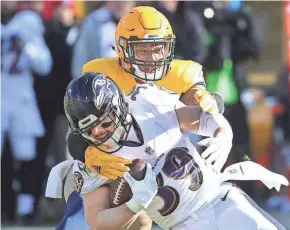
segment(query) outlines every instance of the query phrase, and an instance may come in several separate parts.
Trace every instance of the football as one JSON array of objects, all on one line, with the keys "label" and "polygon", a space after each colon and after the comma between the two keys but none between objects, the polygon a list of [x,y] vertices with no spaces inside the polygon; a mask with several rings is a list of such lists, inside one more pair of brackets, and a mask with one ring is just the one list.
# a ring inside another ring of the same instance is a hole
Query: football
[{"label": "football", "polygon": [[[110,202],[111,208],[113,208],[121,205],[128,201],[132,198],[132,193],[129,185],[124,178],[119,178],[119,179],[112,181],[110,185]],[[132,162],[129,166],[130,170],[129,172],[132,177],[136,180],[140,180],[144,179],[146,172],[146,162],[141,159],[136,159],[132,161]]]}]

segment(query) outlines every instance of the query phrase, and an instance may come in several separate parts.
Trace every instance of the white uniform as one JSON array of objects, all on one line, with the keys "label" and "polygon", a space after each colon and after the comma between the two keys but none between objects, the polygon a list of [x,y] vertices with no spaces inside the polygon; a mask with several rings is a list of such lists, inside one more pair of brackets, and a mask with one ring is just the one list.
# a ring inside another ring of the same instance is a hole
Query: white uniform
[{"label": "white uniform", "polygon": [[44,135],[45,131],[36,101],[33,85],[33,72],[41,76],[47,75],[50,71],[52,66],[52,58],[43,38],[44,32],[44,27],[41,19],[39,15],[32,11],[23,11],[16,14],[5,27],[5,32],[1,35],[2,41],[1,97],[2,107],[1,105],[2,133],[2,147],[4,142],[4,133],[8,133],[13,153],[16,159],[23,160],[32,160],[35,156],[35,137],[40,137]]},{"label": "white uniform", "polygon": [[[141,128],[143,135],[145,144],[140,147],[124,147],[114,155],[120,156],[131,159],[142,158],[151,164],[157,176],[159,188],[157,194],[146,211],[150,218],[160,226],[165,229],[182,229],[186,230],[201,229],[245,229],[249,230],[254,229],[278,229],[252,206],[247,201],[241,191],[230,184],[222,184],[222,174],[214,171],[212,167],[207,165],[186,136],[181,133],[175,111],[175,108],[181,105],[178,94],[170,94],[156,86],[148,86],[141,85],[127,99],[131,107],[131,111]],[[76,188],[83,194],[90,192],[102,185],[110,182],[107,178],[100,175],[96,175],[87,171],[83,163],[78,162],[74,164],[73,169],[76,181]],[[230,191],[226,200],[222,202],[221,198],[229,191]],[[133,132],[130,132],[128,139],[133,138]],[[229,221],[227,217],[231,218]]]}]

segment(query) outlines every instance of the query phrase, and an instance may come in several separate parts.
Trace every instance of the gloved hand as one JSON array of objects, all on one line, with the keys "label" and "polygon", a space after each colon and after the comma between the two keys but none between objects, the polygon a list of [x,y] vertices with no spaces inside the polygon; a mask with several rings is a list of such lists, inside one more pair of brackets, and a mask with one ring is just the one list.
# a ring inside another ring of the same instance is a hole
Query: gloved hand
[{"label": "gloved hand", "polygon": [[158,189],[158,186],[156,180],[156,176],[150,164],[148,162],[146,165],[146,174],[143,180],[139,181],[135,180],[128,172],[124,173],[124,178],[128,183],[132,191],[133,195],[133,196],[126,204],[130,210],[131,210],[136,213],[144,209],[148,208],[154,197],[157,193]]},{"label": "gloved hand", "polygon": [[201,153],[201,157],[205,159],[207,164],[213,164],[214,167],[219,171],[221,170],[225,163],[232,147],[232,139],[228,138],[223,135],[217,135],[216,137],[212,138],[207,138],[202,140],[195,144],[197,145],[207,147],[205,151]]},{"label": "gloved hand", "polygon": [[129,167],[125,166],[126,165],[131,163],[131,160],[124,159],[124,158],[111,155],[101,151],[95,147],[94,146],[90,146],[86,149],[85,154],[85,161],[86,167],[87,167],[93,172],[98,173],[110,179],[115,180],[119,178],[117,177],[123,177],[124,173],[125,172],[129,171]]},{"label": "gloved hand", "polygon": [[212,115],[214,115],[219,112],[217,103],[214,96],[212,95],[207,91],[202,89],[199,89],[195,92],[194,97],[195,99],[201,108],[203,112],[208,112]]}]

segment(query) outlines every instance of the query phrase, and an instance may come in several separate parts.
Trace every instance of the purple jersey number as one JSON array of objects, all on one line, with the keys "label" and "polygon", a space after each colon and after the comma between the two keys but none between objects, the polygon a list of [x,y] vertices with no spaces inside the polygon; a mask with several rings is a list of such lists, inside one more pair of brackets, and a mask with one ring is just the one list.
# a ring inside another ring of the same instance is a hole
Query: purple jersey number
[{"label": "purple jersey number", "polygon": [[[201,187],[203,180],[203,176],[201,171],[199,167],[190,154],[188,154],[188,149],[183,147],[179,147],[173,149],[167,154],[164,165],[162,171],[167,177],[174,180],[178,180],[183,179],[189,176],[191,177],[191,183],[189,189],[193,191],[197,191]],[[180,199],[179,194],[173,187],[164,185],[164,180],[160,172],[157,176],[158,190],[157,196],[161,197],[163,199],[164,203],[163,207],[158,210],[161,216],[166,216],[170,214],[178,207]]]}]

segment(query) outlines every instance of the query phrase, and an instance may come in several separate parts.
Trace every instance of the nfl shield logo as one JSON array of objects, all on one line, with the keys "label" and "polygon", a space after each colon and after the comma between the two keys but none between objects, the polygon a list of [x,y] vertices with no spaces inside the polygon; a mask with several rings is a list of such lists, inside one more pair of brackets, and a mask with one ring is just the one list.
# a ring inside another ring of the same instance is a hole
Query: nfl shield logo
[{"label": "nfl shield logo", "polygon": [[154,153],[154,149],[152,149],[149,145],[145,150],[145,151],[148,155],[152,155]]}]

